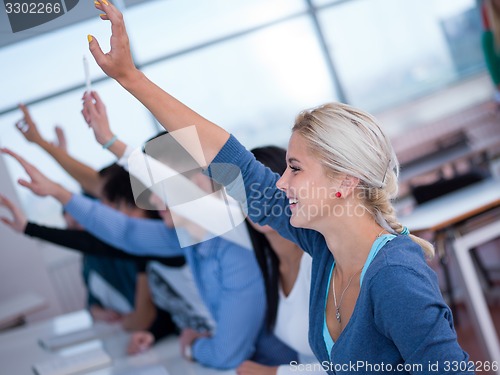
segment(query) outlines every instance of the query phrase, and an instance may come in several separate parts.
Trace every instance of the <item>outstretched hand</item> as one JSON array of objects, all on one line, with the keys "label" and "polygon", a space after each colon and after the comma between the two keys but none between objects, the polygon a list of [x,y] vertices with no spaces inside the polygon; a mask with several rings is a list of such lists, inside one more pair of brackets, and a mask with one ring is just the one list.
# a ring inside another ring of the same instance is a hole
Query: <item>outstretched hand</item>
[{"label": "outstretched hand", "polygon": [[112,34],[110,40],[111,50],[105,54],[100,47],[98,41],[92,36],[88,34],[89,47],[90,51],[95,59],[97,63],[106,74],[120,82],[133,77],[138,71],[134,64],[130,50],[129,40],[125,26],[122,13],[112,4],[106,0],[94,1],[96,8],[105,13],[100,15],[102,20],[109,20],[111,23]]},{"label": "outstretched hand", "polygon": [[12,219],[8,219],[7,217],[0,217],[0,221],[7,225],[16,231],[20,233],[24,232],[27,224],[27,219],[23,212],[14,203],[4,196],[0,195],[0,207],[2,206],[9,210],[12,216]]},{"label": "outstretched hand", "polygon": [[34,166],[28,162],[18,154],[6,148],[2,148],[0,151],[3,153],[11,156],[19,162],[32,181],[21,179],[17,180],[19,184],[31,190],[35,194],[41,196],[53,196],[65,204],[71,197],[71,193],[58,184],[51,180],[42,173]]},{"label": "outstretched hand", "polygon": [[37,128],[35,123],[32,118],[28,109],[24,104],[19,104],[19,108],[23,113],[23,118],[16,123],[16,127],[21,133],[26,140],[33,143],[40,144],[43,140]]},{"label": "outstretched hand", "polygon": [[111,132],[105,106],[104,103],[95,90],[90,93],[85,93],[83,97],[83,108],[81,112],[85,120],[94,133],[97,142],[103,145],[113,137],[113,133]]}]

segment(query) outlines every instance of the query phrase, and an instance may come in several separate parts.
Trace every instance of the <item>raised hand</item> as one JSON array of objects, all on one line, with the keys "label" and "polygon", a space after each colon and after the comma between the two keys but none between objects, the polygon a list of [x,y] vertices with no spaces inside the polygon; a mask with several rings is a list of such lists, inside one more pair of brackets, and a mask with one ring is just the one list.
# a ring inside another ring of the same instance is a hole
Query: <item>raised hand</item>
[{"label": "raised hand", "polygon": [[23,179],[18,180],[19,184],[31,190],[35,194],[41,196],[52,196],[59,200],[63,204],[67,203],[71,197],[71,193],[58,184],[54,182],[44,175],[39,170],[16,153],[6,148],[1,148],[1,152],[11,156],[18,161],[25,170],[32,181],[27,181]]},{"label": "raised hand", "polygon": [[106,0],[94,1],[96,8],[104,12],[100,18],[111,22],[112,33],[110,41],[111,50],[105,54],[101,49],[97,40],[92,36],[88,34],[89,47],[90,51],[95,59],[97,63],[106,74],[120,82],[127,79],[131,78],[139,72],[135,67],[130,50],[129,41],[124,22],[122,13],[112,4]]},{"label": "raised hand", "polygon": [[12,228],[14,230],[20,233],[24,232],[27,224],[27,220],[24,214],[14,203],[4,196],[0,195],[0,206],[2,206],[9,210],[12,216],[12,220],[5,217],[0,217],[0,221]]},{"label": "raised hand", "polygon": [[92,129],[97,142],[102,145],[109,141],[113,137],[113,133],[111,132],[105,106],[104,103],[95,90],[90,93],[85,93],[83,97],[83,108],[81,112],[86,122]]},{"label": "raised hand", "polygon": [[27,107],[23,104],[19,104],[19,108],[23,113],[23,118],[16,123],[16,128],[19,129],[24,138],[28,141],[33,143],[40,144],[43,140],[37,128],[35,123],[32,118]]}]

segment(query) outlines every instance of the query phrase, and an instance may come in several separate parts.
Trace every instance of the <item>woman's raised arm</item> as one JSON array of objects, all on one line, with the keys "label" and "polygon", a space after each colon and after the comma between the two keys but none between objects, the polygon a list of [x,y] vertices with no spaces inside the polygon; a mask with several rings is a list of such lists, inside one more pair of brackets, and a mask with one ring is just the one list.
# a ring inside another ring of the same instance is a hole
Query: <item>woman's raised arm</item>
[{"label": "woman's raised arm", "polygon": [[[97,63],[107,75],[113,78],[142,103],[151,112],[167,131],[171,132],[195,125],[205,158],[204,163],[209,164],[229,138],[229,133],[201,116],[167,93],[151,81],[140,71],[136,68],[131,56],[128,36],[122,14],[115,6],[105,0],[95,2],[95,7],[105,13],[101,15],[101,19],[110,21],[112,33],[110,42],[111,48],[108,53],[103,53],[97,40],[90,35],[88,37],[90,50]],[[189,150],[189,145],[182,142],[184,147]]]}]

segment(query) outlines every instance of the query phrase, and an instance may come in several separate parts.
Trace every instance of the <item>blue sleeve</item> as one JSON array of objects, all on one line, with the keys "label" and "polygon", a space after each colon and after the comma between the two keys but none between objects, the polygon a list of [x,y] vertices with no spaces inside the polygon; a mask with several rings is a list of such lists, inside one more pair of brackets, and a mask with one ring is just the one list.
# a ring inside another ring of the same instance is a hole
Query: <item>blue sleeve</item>
[{"label": "blue sleeve", "polygon": [[429,363],[439,363],[439,369],[436,374],[449,373],[472,374],[475,372],[452,372],[446,371],[445,365],[454,361],[462,362],[465,366],[469,359],[467,353],[462,350],[457,341],[456,333],[454,329],[451,311],[442,298],[437,283],[429,279],[429,275],[422,274],[409,267],[399,265],[383,267],[372,280],[372,296],[374,304],[375,323],[380,332],[395,344],[406,364],[422,364],[426,369]]},{"label": "blue sleeve", "polygon": [[[296,243],[304,250],[312,254],[313,250],[311,244],[315,242],[315,237],[321,236],[319,233],[311,230],[295,228],[290,224],[291,213],[285,193],[275,186],[280,176],[255,159],[252,153],[237,141],[235,137],[231,136],[210,165],[206,174],[226,187],[229,194],[243,205],[249,218],[254,222],[263,225],[269,225],[282,236]],[[244,187],[238,182],[240,173],[243,180]]]},{"label": "blue sleeve", "polygon": [[253,253],[240,247],[234,246],[229,246],[218,252],[221,278],[221,289],[218,304],[218,310],[215,314],[216,328],[216,333],[212,337],[197,339],[192,348],[193,356],[196,361],[203,365],[223,369],[235,368],[253,355],[258,336],[264,324],[265,314],[265,293],[261,275]]},{"label": "blue sleeve", "polygon": [[183,255],[184,251],[180,246],[174,229],[167,228],[161,220],[132,218],[97,201],[78,195],[73,195],[70,201],[66,204],[65,210],[69,213],[89,232],[104,242],[132,254],[141,255],[174,256]]}]

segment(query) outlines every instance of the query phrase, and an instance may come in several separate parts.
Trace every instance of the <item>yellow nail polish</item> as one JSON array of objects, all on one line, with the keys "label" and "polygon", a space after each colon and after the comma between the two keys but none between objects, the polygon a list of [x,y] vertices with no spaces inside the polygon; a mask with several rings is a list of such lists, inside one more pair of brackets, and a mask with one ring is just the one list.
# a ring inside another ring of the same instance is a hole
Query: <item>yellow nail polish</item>
[{"label": "yellow nail polish", "polygon": [[87,36],[87,38],[89,43],[92,42],[93,38],[90,34]]},{"label": "yellow nail polish", "polygon": [[109,5],[109,4],[106,0],[102,0],[102,1],[105,5]]},{"label": "yellow nail polish", "polygon": [[101,17],[107,16],[105,15],[107,14],[103,13],[98,15]]},{"label": "yellow nail polish", "polygon": [[100,6],[101,5],[99,1],[94,1],[94,3],[96,6]]}]

